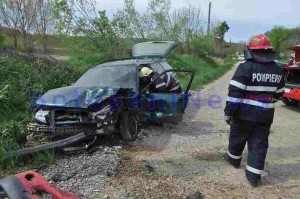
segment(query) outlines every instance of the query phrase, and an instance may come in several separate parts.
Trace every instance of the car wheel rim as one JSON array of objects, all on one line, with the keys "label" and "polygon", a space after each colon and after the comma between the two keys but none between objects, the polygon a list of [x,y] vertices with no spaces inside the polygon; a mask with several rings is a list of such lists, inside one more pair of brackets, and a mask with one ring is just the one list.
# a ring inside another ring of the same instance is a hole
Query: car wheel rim
[{"label": "car wheel rim", "polygon": [[130,116],[128,119],[128,127],[129,133],[130,133],[132,137],[136,137],[138,132],[138,122],[136,117],[134,116]]}]

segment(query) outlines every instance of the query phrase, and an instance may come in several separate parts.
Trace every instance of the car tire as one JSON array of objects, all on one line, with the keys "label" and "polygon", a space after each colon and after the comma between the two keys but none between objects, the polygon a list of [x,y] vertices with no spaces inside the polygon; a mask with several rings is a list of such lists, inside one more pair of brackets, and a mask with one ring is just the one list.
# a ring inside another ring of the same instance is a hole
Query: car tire
[{"label": "car tire", "polygon": [[135,141],[138,137],[139,133],[139,122],[137,114],[126,111],[127,112],[125,112],[121,114],[120,123],[120,133],[123,140],[127,142]]},{"label": "car tire", "polygon": [[300,102],[295,100],[290,99],[285,97],[282,97],[282,102],[287,105],[290,106],[297,106]]}]

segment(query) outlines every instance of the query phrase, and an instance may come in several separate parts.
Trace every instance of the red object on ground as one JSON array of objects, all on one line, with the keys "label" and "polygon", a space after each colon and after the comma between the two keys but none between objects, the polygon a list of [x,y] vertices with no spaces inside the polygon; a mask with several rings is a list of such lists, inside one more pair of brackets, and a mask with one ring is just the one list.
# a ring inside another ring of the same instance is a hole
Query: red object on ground
[{"label": "red object on ground", "polygon": [[42,197],[37,194],[37,191],[45,192],[50,194],[52,195],[54,199],[79,199],[78,197],[73,194],[69,192],[59,190],[54,187],[44,178],[39,174],[33,171],[29,171],[18,174],[15,175],[18,179],[23,185],[32,199],[42,199]]},{"label": "red object on ground", "polygon": [[272,48],[271,43],[268,37],[263,34],[259,34],[261,35],[257,35],[253,37],[249,40],[247,45],[250,50],[264,50],[273,49],[273,46]]}]

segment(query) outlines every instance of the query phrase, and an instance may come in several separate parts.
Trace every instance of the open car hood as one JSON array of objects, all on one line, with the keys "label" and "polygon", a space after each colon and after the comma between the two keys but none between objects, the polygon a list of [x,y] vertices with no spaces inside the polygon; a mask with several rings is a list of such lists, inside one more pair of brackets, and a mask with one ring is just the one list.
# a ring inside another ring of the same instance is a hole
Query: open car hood
[{"label": "open car hood", "polygon": [[133,58],[139,59],[150,58],[162,58],[162,59],[167,57],[173,49],[177,47],[177,45],[175,42],[171,41],[154,41],[150,42],[146,42],[135,44],[132,49],[132,54]]},{"label": "open car hood", "polygon": [[64,87],[51,90],[46,93],[37,100],[36,104],[40,106],[47,106],[61,108],[68,108],[85,109],[89,107],[94,104],[99,104],[104,100],[116,94],[120,89],[118,88],[101,87],[89,86],[70,86],[68,87]]}]

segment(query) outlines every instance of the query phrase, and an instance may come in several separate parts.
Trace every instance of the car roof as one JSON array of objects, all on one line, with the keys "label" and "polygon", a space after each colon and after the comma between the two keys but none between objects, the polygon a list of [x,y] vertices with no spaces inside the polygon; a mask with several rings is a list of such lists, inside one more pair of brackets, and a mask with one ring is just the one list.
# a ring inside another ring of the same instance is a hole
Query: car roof
[{"label": "car roof", "polygon": [[103,67],[120,66],[135,65],[146,64],[150,64],[159,62],[164,61],[166,60],[160,59],[130,59],[126,60],[123,60],[108,62],[101,64],[95,67]]}]

